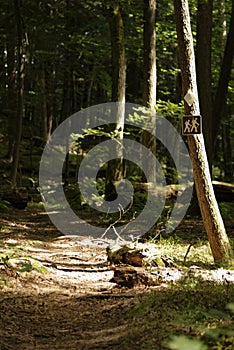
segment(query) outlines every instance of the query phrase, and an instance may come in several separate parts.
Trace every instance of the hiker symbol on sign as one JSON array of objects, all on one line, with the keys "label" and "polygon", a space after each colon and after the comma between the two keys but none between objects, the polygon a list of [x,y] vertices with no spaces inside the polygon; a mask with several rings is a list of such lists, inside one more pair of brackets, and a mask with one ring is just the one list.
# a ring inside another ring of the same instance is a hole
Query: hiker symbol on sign
[{"label": "hiker symbol on sign", "polygon": [[183,117],[182,124],[182,134],[184,135],[188,135],[201,134],[202,130],[201,125],[201,116],[199,115],[193,115],[195,116],[189,115],[187,115]]}]

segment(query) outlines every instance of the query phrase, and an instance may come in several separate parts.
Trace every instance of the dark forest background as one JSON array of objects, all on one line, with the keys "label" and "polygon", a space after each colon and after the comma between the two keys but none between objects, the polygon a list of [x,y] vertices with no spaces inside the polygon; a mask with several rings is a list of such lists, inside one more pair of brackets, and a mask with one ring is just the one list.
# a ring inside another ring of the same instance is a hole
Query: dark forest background
[{"label": "dark forest background", "polygon": [[[112,101],[113,91],[113,58],[111,54],[111,34],[109,24],[108,11],[112,1],[88,1],[62,0],[40,1],[16,0],[12,1],[2,0],[0,7],[0,121],[1,193],[10,188],[36,186],[40,159],[44,147],[54,129],[65,119],[75,112],[93,105]],[[214,180],[233,183],[234,92],[233,59],[233,26],[234,18],[231,0],[197,1],[191,0],[190,4],[191,18],[196,51],[197,75],[201,112],[203,119],[203,129],[208,157],[212,170]],[[156,53],[157,75],[157,111],[171,120],[180,129],[181,119],[183,114],[180,69],[179,65],[173,2],[163,0],[156,3]],[[143,104],[144,92],[144,38],[143,34],[144,16],[144,1],[121,0],[119,6],[123,22],[126,57],[126,102]],[[84,155],[88,143],[79,143],[79,150],[71,161],[75,167],[77,153]],[[164,158],[164,163],[170,168],[168,160]],[[168,170],[168,179],[172,173]]]}]

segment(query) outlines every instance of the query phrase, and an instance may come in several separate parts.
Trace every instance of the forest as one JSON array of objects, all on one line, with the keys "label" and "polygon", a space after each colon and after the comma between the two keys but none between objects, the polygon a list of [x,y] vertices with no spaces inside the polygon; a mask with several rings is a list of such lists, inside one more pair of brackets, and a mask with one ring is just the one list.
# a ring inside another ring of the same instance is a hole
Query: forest
[{"label": "forest", "polygon": [[[234,285],[233,249],[234,245],[234,40],[234,0],[228,0],[96,0],[32,0],[2,0],[0,6],[0,277],[0,350],[21,349],[212,349],[233,349]],[[105,158],[114,139],[114,157],[105,160],[95,176],[91,178],[93,162],[90,151],[100,145]],[[133,194],[130,202],[125,206],[126,188],[118,197],[118,191],[125,179],[132,184]],[[125,139],[131,142],[135,161],[127,155]],[[75,115],[83,129],[70,129]],[[105,115],[105,124],[98,123],[99,111]],[[55,177],[60,158],[62,163],[60,177]],[[161,175],[164,179],[160,188],[155,186]],[[85,192],[90,192],[91,200],[85,201]],[[81,175],[82,163],[89,168]],[[163,136],[159,136],[161,123],[164,127]],[[71,212],[64,209],[64,200],[68,205]],[[197,132],[186,133],[190,126]],[[92,232],[98,232],[99,237],[92,238]],[[137,151],[138,144],[145,146]],[[99,209],[107,204],[106,211]],[[127,242],[122,238],[131,237]]]}]

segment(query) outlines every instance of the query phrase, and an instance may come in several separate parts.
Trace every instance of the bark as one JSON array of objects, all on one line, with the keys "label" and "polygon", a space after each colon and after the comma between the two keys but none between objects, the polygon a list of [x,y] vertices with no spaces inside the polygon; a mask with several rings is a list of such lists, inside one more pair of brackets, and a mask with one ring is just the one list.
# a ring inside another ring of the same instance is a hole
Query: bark
[{"label": "bark", "polygon": [[[155,112],[154,108],[156,104],[156,39],[155,22],[156,0],[144,0],[144,63],[143,96],[143,104],[152,110],[151,130],[155,132],[156,124]],[[142,136],[142,144],[148,148],[153,154],[156,154],[156,138],[151,134],[143,131]],[[149,164],[148,160],[143,160],[143,168],[148,170],[149,176],[147,180],[149,182],[155,182],[156,176],[156,168],[155,164]]]},{"label": "bark", "polygon": [[48,138],[48,134],[47,117],[47,96],[46,89],[45,70],[45,64],[42,60],[42,64],[39,72],[39,76],[40,96],[40,105],[41,131],[41,135],[40,135],[45,142],[47,142]]},{"label": "bark", "polygon": [[203,130],[205,141],[206,148],[208,159],[211,164],[212,149],[213,145],[212,140],[212,129],[211,125],[213,124],[212,117],[212,83],[211,60],[211,50],[212,28],[212,18],[213,0],[204,1],[202,0],[198,0],[197,21],[197,34],[196,57],[196,67],[197,75],[198,91],[201,114],[203,118]]},{"label": "bark", "polygon": [[96,76],[96,71],[97,67],[95,65],[92,69],[92,71],[89,82],[88,81],[87,96],[87,107],[91,106],[92,104],[92,93],[95,80]]},{"label": "bark", "polygon": [[212,139],[213,143],[213,151],[214,151],[219,129],[221,123],[222,115],[225,109],[226,102],[228,91],[228,86],[231,75],[232,65],[234,53],[234,1],[232,1],[232,10],[230,23],[224,54],[222,62],[220,75],[217,89],[214,102],[213,109]]},{"label": "bark", "polygon": [[8,125],[8,146],[7,157],[12,163],[13,157],[13,152],[15,139],[16,127],[16,115],[15,111],[16,99],[16,87],[15,83],[16,79],[15,60],[15,42],[13,33],[10,31],[8,31],[6,37],[7,59],[7,83],[8,87],[7,94],[7,103]]},{"label": "bark", "polygon": [[[72,67],[71,69],[68,65],[65,67],[69,67],[69,69],[66,69],[64,73],[63,94],[62,107],[61,109],[60,122],[64,121],[67,118],[74,112],[73,107],[73,74]],[[67,59],[66,62],[69,62]]]},{"label": "bark", "polygon": [[[123,139],[125,107],[124,106],[125,102],[126,84],[126,60],[125,56],[124,33],[124,28],[122,16],[118,2],[113,1],[112,6],[106,11],[108,18],[110,31],[111,41],[112,70],[112,102],[118,102],[115,130],[115,133],[117,141]],[[121,145],[117,142],[116,143],[117,158],[109,162],[106,175],[106,199],[109,200],[115,199],[116,195],[115,187],[115,183],[123,178],[123,154]]]},{"label": "bark", "polygon": [[48,96],[47,103],[47,140],[49,140],[52,132],[53,123],[55,120],[55,109],[56,111],[55,104],[55,67],[53,63],[51,62],[47,62],[46,78],[47,84],[47,92]]},{"label": "bark", "polygon": [[[64,80],[63,95],[63,99],[61,112],[60,119],[60,123],[70,116],[73,112],[72,104],[73,104],[72,100],[73,96],[72,91],[72,79],[73,73],[71,72],[68,73],[64,72]],[[64,185],[68,185],[69,167],[69,148],[68,141],[67,139],[66,148],[66,153],[64,169],[63,175]]]},{"label": "bark", "polygon": [[[72,59],[72,55],[71,51],[68,47],[67,49],[64,53],[64,57],[63,84],[63,96],[61,112],[60,118],[60,122],[64,121],[67,118],[74,112],[74,102],[73,97],[74,99],[73,86],[73,74]],[[66,20],[65,29],[68,34],[70,30],[69,10],[70,11],[71,10],[70,5],[70,0],[66,0]],[[83,107],[85,106],[80,106]]]},{"label": "bark", "polygon": [[151,108],[153,108],[156,104],[156,39],[155,22],[156,0],[144,0],[144,70],[143,93],[143,104]]},{"label": "bark", "polygon": [[12,188],[15,188],[17,184],[17,177],[19,162],[19,155],[21,139],[22,129],[23,112],[24,102],[24,76],[25,60],[23,54],[23,29],[21,16],[20,5],[20,0],[14,0],[15,11],[15,15],[17,30],[17,36],[18,44],[17,42],[18,59],[18,63],[17,86],[17,109],[16,130],[16,134],[13,153],[12,174]]},{"label": "bark", "polygon": [[[125,56],[124,33],[124,28],[123,21],[118,2],[114,2],[113,6],[109,11],[109,23],[111,38],[111,48],[112,70],[112,101],[116,102],[120,102],[125,103],[126,75],[126,60]],[[122,120],[118,121],[122,126]]]},{"label": "bark", "polygon": [[54,115],[53,106],[54,108],[53,102],[54,94],[53,69],[53,65],[49,62],[42,59],[40,69],[38,73],[39,77],[40,104],[40,130],[41,132],[40,136],[46,143],[49,139],[51,134],[53,119],[53,113]]},{"label": "bark", "polygon": [[[5,61],[6,53],[5,55],[6,48],[6,44],[5,35],[1,35],[0,46],[0,92],[1,96],[0,101],[1,114],[7,114],[7,107],[5,103],[4,102],[9,99],[7,99],[7,94],[6,87],[8,83],[7,80],[7,74],[8,76],[6,69],[6,59]],[[7,31],[7,25],[5,29],[4,27],[4,33],[8,32]]]},{"label": "bark", "polygon": [[226,181],[233,181],[233,168],[232,151],[231,132],[230,133],[231,128],[227,121],[222,124],[222,147],[223,159],[223,163],[224,177]]},{"label": "bark", "polygon": [[[204,224],[208,237],[212,253],[215,261],[221,262],[232,255],[232,251],[229,241],[213,190],[205,148],[203,134],[188,136],[188,145],[193,168],[195,185],[201,212]],[[193,115],[200,114],[199,102],[197,89],[195,63],[193,40],[191,29],[188,4],[187,0],[174,0],[174,5],[176,21],[177,33],[179,49],[183,91],[183,96],[185,96],[189,90],[193,96],[192,103],[188,105],[186,101],[184,101],[185,115]]]},{"label": "bark", "polygon": [[[227,102],[226,100],[225,103],[222,114],[222,123],[221,127],[222,143],[223,165],[222,167],[224,179],[231,182],[233,181],[233,173],[232,152],[231,131],[231,114],[228,109]],[[225,45],[227,38],[227,30],[226,11],[226,7],[225,0],[222,0],[220,4],[220,25],[222,29],[221,36],[221,41],[222,49],[225,50]]]}]

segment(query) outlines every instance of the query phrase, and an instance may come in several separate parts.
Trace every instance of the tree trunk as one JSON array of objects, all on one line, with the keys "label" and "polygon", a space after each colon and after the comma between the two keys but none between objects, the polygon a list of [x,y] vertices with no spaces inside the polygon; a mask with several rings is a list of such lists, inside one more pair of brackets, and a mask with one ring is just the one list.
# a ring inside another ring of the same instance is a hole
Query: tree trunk
[{"label": "tree trunk", "polygon": [[55,68],[54,63],[50,62],[47,62],[46,76],[47,86],[47,92],[48,96],[47,101],[47,140],[49,140],[52,132],[53,123],[55,123],[55,74]]},{"label": "tree trunk", "polygon": [[[7,107],[8,107],[6,102],[8,102],[7,94],[8,78],[7,80],[8,74],[8,73],[6,65],[6,44],[5,35],[7,34],[1,34],[0,47],[0,97],[0,105],[1,113],[8,114]],[[3,33],[7,33],[7,25],[6,28],[1,28]]]},{"label": "tree trunk", "polygon": [[53,78],[54,80],[53,73],[53,66],[50,62],[46,61],[42,58],[40,69],[38,73],[39,77],[40,104],[40,125],[41,137],[46,143],[50,138],[52,128],[53,118],[53,109],[54,87]]},{"label": "tree trunk", "polygon": [[[213,256],[216,262],[221,262],[232,255],[232,251],[214,193],[210,175],[209,168],[205,148],[203,134],[188,136],[188,143],[190,155],[193,167],[194,178],[199,204],[204,224],[208,237]],[[199,115],[200,113],[196,79],[195,62],[193,43],[193,39],[191,29],[188,4],[187,0],[174,0],[174,5],[178,40],[182,78],[183,94],[185,97],[189,91],[191,97],[190,102],[187,103],[185,98],[184,104],[185,114],[188,115]]]},{"label": "tree trunk", "polygon": [[47,116],[47,98],[46,87],[45,68],[45,64],[43,60],[39,71],[39,78],[40,98],[40,117],[41,131],[41,135],[40,135],[45,142],[49,141],[48,140],[48,135]]},{"label": "tree trunk", "polygon": [[[109,24],[111,37],[112,71],[112,101],[117,102],[125,103],[126,76],[126,60],[125,56],[124,33],[124,27],[119,5],[115,0],[113,6],[109,12]],[[122,127],[122,118],[119,122]]]},{"label": "tree trunk", "polygon": [[202,0],[198,0],[197,21],[197,32],[196,59],[196,67],[197,75],[198,91],[201,114],[203,118],[203,131],[204,135],[207,154],[211,170],[211,159],[213,143],[212,142],[212,127],[211,127],[213,123],[212,118],[212,83],[211,60],[211,50],[212,28],[212,16],[213,0],[204,1]]},{"label": "tree trunk", "polygon": [[[144,105],[152,110],[151,129],[155,132],[156,124],[155,110],[156,100],[156,39],[155,22],[156,0],[144,0],[144,62],[143,85],[143,105]],[[142,144],[148,148],[155,156],[156,153],[156,138],[151,134],[147,132],[143,131],[142,136]],[[147,180],[149,182],[155,182],[156,176],[156,168],[155,164],[149,164],[148,160],[143,160],[143,168],[148,170],[149,176]]]},{"label": "tree trunk", "polygon": [[[196,66],[198,90],[199,100],[201,112],[203,119],[203,130],[208,160],[209,161],[210,171],[212,170],[211,160],[213,143],[212,142],[212,128],[210,127],[213,123],[212,118],[212,83],[211,60],[211,50],[212,28],[212,16],[213,0],[209,0],[206,2],[198,0],[197,18],[196,53]],[[193,216],[199,215],[200,213],[196,192],[194,188],[192,200],[189,210],[189,214]]]},{"label": "tree trunk", "polygon": [[[107,10],[111,39],[112,68],[112,102],[118,102],[115,130],[116,140],[122,140],[123,138],[125,109],[126,76],[126,60],[125,56],[124,33],[124,27],[121,13],[118,1],[113,1],[111,7]],[[115,183],[123,178],[123,156],[122,147],[117,141],[116,143],[117,158],[108,162],[108,166],[106,176],[106,199],[109,200],[115,199],[116,196]]]},{"label": "tree trunk", "polygon": [[[226,100],[223,109],[222,116],[222,125],[221,125],[222,144],[223,164],[224,180],[232,182],[233,180],[233,171],[232,152],[231,131],[231,112],[230,114],[228,108],[227,104]],[[220,40],[221,39],[222,50],[226,49],[225,48],[225,44],[227,39],[227,30],[226,11],[226,7],[225,0],[222,0],[220,4],[220,25],[222,29]]]},{"label": "tree trunk", "polygon": [[[64,80],[63,95],[63,99],[61,112],[60,119],[60,123],[70,116],[73,112],[73,108],[72,107],[73,103],[72,101],[73,97],[72,90],[72,79],[73,73],[72,71],[68,72],[64,72]],[[67,139],[66,149],[66,153],[64,170],[63,175],[64,184],[68,186],[69,168],[69,148],[68,141]]]},{"label": "tree trunk", "polygon": [[231,127],[227,120],[226,124],[225,121],[222,125],[222,147],[223,159],[223,163],[224,177],[225,181],[229,181],[232,182],[233,180],[233,169],[232,152],[232,148],[231,135],[230,131]]},{"label": "tree trunk", "polygon": [[[7,63],[7,104],[8,126],[8,149],[6,157],[11,163],[13,159],[13,152],[15,139],[16,125],[16,114],[15,110],[16,102],[16,83],[15,85],[16,78],[16,74],[15,59],[16,61],[15,52],[15,33],[12,21],[11,20],[10,27],[6,27],[6,41]],[[8,4],[8,17],[12,19],[12,4]]]},{"label": "tree trunk", "polygon": [[97,67],[94,65],[92,69],[92,73],[90,75],[90,79],[88,83],[87,94],[87,107],[91,106],[92,104],[92,92],[96,76],[96,73]]},{"label": "tree trunk", "polygon": [[16,103],[16,90],[15,81],[16,77],[15,66],[15,59],[14,48],[15,50],[13,38],[8,32],[7,37],[7,82],[8,88],[7,103],[8,125],[8,144],[7,159],[12,162],[13,158],[13,153],[15,138],[16,129],[15,125],[16,119],[15,107]]},{"label": "tree trunk", "polygon": [[16,134],[13,153],[12,174],[12,188],[15,188],[17,185],[17,177],[19,162],[19,155],[21,139],[22,129],[23,112],[24,104],[24,75],[25,61],[23,53],[23,29],[21,15],[20,4],[20,0],[14,0],[15,12],[15,16],[17,28],[17,36],[18,44],[17,42],[18,59],[18,63],[17,86],[17,109],[16,130]]},{"label": "tree trunk", "polygon": [[214,102],[213,109],[213,127],[212,131],[213,151],[214,152],[216,142],[221,122],[222,114],[224,112],[227,96],[228,90],[228,86],[231,74],[233,58],[234,54],[234,1],[232,1],[232,10],[230,23],[224,54],[221,69],[218,85]]},{"label": "tree trunk", "polygon": [[155,22],[156,0],[144,0],[144,66],[143,97],[143,104],[150,108],[154,108],[156,104],[156,39]]}]

